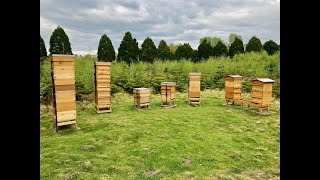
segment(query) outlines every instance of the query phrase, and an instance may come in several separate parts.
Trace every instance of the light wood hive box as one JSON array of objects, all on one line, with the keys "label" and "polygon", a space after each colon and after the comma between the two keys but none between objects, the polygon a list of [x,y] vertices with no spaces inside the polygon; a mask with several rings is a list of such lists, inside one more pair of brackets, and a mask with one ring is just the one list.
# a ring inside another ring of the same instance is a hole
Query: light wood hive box
[{"label": "light wood hive box", "polygon": [[133,90],[134,100],[134,104],[135,108],[140,108],[144,106],[148,107],[149,109],[150,97],[150,88],[134,88]]},{"label": "light wood hive box", "polygon": [[189,73],[189,82],[188,93],[189,103],[192,104],[200,104],[200,83],[201,73],[198,73],[193,72]]},{"label": "light wood hive box", "polygon": [[51,64],[52,88],[52,101],[53,105],[52,107],[54,123],[54,127],[57,132],[59,126],[70,125],[72,124],[76,126],[76,109],[75,86],[75,55],[70,55],[50,54],[49,57]]},{"label": "light wood hive box", "polygon": [[95,108],[97,113],[101,113],[110,112],[112,111],[111,106],[111,62],[95,62],[94,68],[95,70],[94,77],[95,75]]},{"label": "light wood hive box", "polygon": [[272,88],[274,81],[274,80],[267,78],[257,78],[253,80],[252,81],[252,87],[251,98],[252,96],[251,102],[256,103],[257,103],[262,106],[269,106],[271,105],[272,97]]},{"label": "light wood hive box", "polygon": [[243,76],[237,75],[228,75],[225,79],[225,99],[228,100],[235,100],[242,99],[242,82]]},{"label": "light wood hive box", "polygon": [[174,82],[162,82],[161,85],[161,99],[162,103],[172,103],[170,102],[175,103],[176,93],[176,83]]}]

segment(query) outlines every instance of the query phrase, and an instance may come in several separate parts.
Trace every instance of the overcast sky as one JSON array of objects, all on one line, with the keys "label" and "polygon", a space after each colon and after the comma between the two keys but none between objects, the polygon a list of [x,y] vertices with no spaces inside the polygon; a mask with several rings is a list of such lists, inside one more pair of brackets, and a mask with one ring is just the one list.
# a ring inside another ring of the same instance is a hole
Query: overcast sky
[{"label": "overcast sky", "polygon": [[228,41],[228,37],[231,32],[242,35],[245,44],[254,34],[263,42],[271,39],[280,44],[280,0],[190,0],[186,1],[180,0],[138,0],[134,1],[130,0],[125,1],[113,0],[40,0],[40,33],[45,43],[48,50],[50,37],[55,28],[59,25],[64,29],[68,36],[71,44],[72,50],[74,54],[83,54],[96,52],[101,35],[105,33],[111,40],[116,52],[126,31],[130,31],[133,37],[137,39],[140,48],[143,41],[146,37],[151,37],[157,47],[161,39],[164,39],[169,46],[170,43],[177,44],[187,42],[195,49],[198,47],[200,38],[205,36],[216,37],[221,37],[224,41]]}]

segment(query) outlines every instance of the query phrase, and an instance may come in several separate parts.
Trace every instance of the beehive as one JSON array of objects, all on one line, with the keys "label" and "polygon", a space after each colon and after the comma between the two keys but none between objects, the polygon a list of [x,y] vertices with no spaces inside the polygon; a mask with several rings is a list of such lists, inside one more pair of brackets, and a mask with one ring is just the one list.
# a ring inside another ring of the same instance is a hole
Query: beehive
[{"label": "beehive", "polygon": [[52,109],[54,126],[56,133],[59,126],[70,125],[76,125],[76,109],[75,86],[75,55],[70,55],[50,54],[49,58],[51,62],[52,89]]},{"label": "beehive", "polygon": [[169,103],[169,105],[173,105],[175,104],[176,94],[176,83],[174,82],[162,82],[161,85],[161,99],[162,105],[165,103]]},{"label": "beehive", "polygon": [[134,107],[137,108],[145,107],[149,108],[150,98],[150,88],[135,88],[133,89],[134,101]]},{"label": "beehive", "polygon": [[96,62],[95,65],[95,92],[95,108],[97,113],[101,113],[110,112],[112,111],[111,104],[111,63],[109,62]]},{"label": "beehive", "polygon": [[272,97],[272,88],[274,81],[274,80],[266,78],[257,78],[253,80],[252,81],[252,87],[251,98],[252,96],[251,102],[255,104],[259,107],[259,111],[262,112],[262,108],[266,108],[268,112],[269,110],[269,106],[271,105]]},{"label": "beehive", "polygon": [[194,105],[200,105],[200,83],[201,73],[198,73],[193,72],[189,73],[189,85],[188,90],[189,104]]},{"label": "beehive", "polygon": [[234,101],[237,100],[241,100],[242,98],[241,94],[242,92],[242,82],[243,76],[237,75],[228,75],[225,79],[225,97],[226,103],[228,106],[228,102],[231,101],[233,105],[234,103]]}]

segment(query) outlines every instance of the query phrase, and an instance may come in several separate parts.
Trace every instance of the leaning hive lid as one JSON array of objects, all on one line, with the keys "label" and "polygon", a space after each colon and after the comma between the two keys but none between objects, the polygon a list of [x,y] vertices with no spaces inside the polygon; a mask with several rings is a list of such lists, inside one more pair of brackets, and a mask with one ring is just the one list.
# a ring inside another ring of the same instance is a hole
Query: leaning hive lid
[{"label": "leaning hive lid", "polygon": [[257,79],[253,79],[261,82],[269,83],[267,82],[270,82],[274,83],[274,80],[267,78],[255,78]]},{"label": "leaning hive lid", "polygon": [[229,75],[226,77],[238,78],[242,78],[244,76],[236,75]]}]

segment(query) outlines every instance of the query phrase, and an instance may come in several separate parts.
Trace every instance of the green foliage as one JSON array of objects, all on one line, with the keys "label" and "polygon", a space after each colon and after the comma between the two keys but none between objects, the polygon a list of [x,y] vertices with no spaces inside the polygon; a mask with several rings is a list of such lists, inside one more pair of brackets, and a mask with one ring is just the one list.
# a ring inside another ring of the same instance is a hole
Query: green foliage
[{"label": "green foliage", "polygon": [[213,51],[213,55],[216,57],[224,56],[224,57],[228,56],[228,51],[227,46],[220,41],[215,45],[217,46],[214,46]]},{"label": "green foliage", "polygon": [[213,48],[210,44],[205,38],[198,47],[198,54],[199,60],[207,59],[211,56],[213,56]]},{"label": "green foliage", "polygon": [[140,58],[139,60],[141,61],[153,63],[154,59],[155,59],[157,54],[157,50],[155,45],[151,38],[147,37],[142,44],[140,52]]},{"label": "green foliage", "polygon": [[263,49],[266,50],[269,55],[273,55],[275,53],[280,50],[280,46],[276,45],[278,44],[276,43],[272,40],[268,40],[270,41],[265,42],[263,46]]},{"label": "green foliage", "polygon": [[51,65],[49,61],[44,61],[40,62],[40,102],[48,102],[50,99],[52,92],[52,87],[51,70]]},{"label": "green foliage", "polygon": [[111,61],[115,60],[115,53],[114,48],[111,41],[107,35],[105,34],[103,34],[99,42],[98,50],[97,55],[98,61],[105,62],[113,62]]},{"label": "green foliage", "polygon": [[191,59],[193,55],[193,50],[189,44],[190,43],[184,43],[183,45],[179,45],[176,51],[175,52],[175,57],[177,60],[186,59]]},{"label": "green foliage", "polygon": [[213,47],[217,45],[219,41],[220,42],[221,42],[226,45],[227,43],[222,40],[221,38],[217,37],[204,37],[199,40],[199,44],[200,44],[205,40]]},{"label": "green foliage", "polygon": [[132,38],[132,36],[130,32],[126,32],[122,41],[119,48],[118,49],[118,53],[117,60],[126,62],[126,63],[130,64],[138,61],[139,54],[139,50],[138,43],[135,38]]},{"label": "green foliage", "polygon": [[200,62],[201,59],[200,59],[198,50],[195,50],[193,51],[192,62]]},{"label": "green foliage", "polygon": [[234,33],[231,33],[229,36],[229,43],[230,45],[237,39],[241,39],[239,40],[243,41],[242,36]]},{"label": "green foliage", "polygon": [[[177,50],[177,49],[179,45],[175,45],[171,43],[168,47],[169,47],[171,53],[174,55],[176,50]],[[173,57],[173,59],[174,59],[174,58]]]},{"label": "green foliage", "polygon": [[45,45],[45,43],[42,37],[41,36],[40,34],[40,60],[41,60],[46,57],[47,57],[47,51]]},{"label": "green foliage", "polygon": [[229,49],[229,55],[231,58],[236,54],[240,53],[244,53],[244,48],[243,43],[241,39],[235,38],[235,39],[231,45]]},{"label": "green foliage", "polygon": [[53,32],[50,38],[50,43],[49,41],[50,46],[49,50],[50,54],[65,54],[70,55],[74,54],[72,52],[71,45],[69,41],[69,39],[67,35],[62,27],[58,26]]},{"label": "green foliage", "polygon": [[171,56],[173,55],[171,54],[169,46],[167,46],[166,42],[163,40],[162,39],[159,43],[159,45],[157,51],[157,58],[161,60],[167,60],[172,58]]},{"label": "green foliage", "polygon": [[253,36],[249,41],[247,45],[246,46],[246,52],[258,52],[262,51],[262,44],[260,40],[261,39],[256,38],[258,37]]}]

